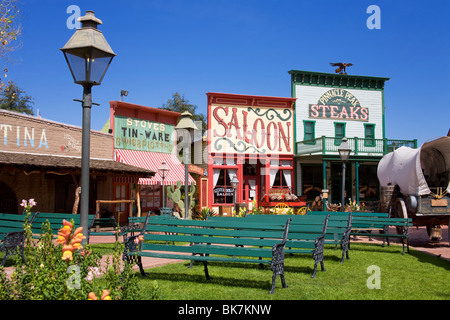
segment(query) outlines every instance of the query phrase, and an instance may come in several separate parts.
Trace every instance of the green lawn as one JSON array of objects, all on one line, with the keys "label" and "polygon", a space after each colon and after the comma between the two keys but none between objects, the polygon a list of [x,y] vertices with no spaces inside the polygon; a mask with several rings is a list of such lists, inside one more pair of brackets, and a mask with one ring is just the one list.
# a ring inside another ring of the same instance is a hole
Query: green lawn
[{"label": "green lawn", "polygon": [[[325,257],[325,272],[318,271],[315,279],[311,278],[314,261],[310,255],[287,256],[285,260],[285,275],[288,288],[282,288],[278,277],[274,295],[269,294],[272,272],[268,269],[264,270],[255,265],[209,263],[209,272],[214,280],[206,281],[203,270],[203,264],[197,262],[193,268],[188,268],[189,263],[179,263],[148,269],[148,277],[138,276],[143,299],[149,299],[155,279],[158,285],[160,297],[167,300],[273,300],[402,300],[406,299],[423,300],[450,300],[450,262],[412,249],[410,254],[402,255],[400,246],[382,247],[376,244],[367,244],[351,243],[350,260],[340,263],[340,250],[327,249]],[[369,289],[366,282],[374,274],[367,272],[368,267],[373,265],[379,267],[380,275],[380,289]]]},{"label": "green lawn", "polygon": [[[270,295],[272,272],[268,267],[264,270],[253,264],[241,264],[209,263],[209,272],[214,280],[206,281],[203,270],[203,264],[197,263],[190,269],[188,261],[147,269],[148,277],[143,277],[137,272],[142,300],[152,299],[156,280],[158,297],[163,300],[330,300],[450,300],[450,261],[411,249],[411,253],[401,254],[401,246],[393,245],[384,248],[379,244],[351,243],[350,260],[345,260],[344,264],[340,264],[341,250],[328,247],[325,253],[325,272],[320,271],[320,265],[315,279],[311,278],[314,262],[312,255],[303,255],[287,256],[285,260],[285,275],[288,288],[282,288],[278,277],[274,294]],[[380,273],[380,289],[368,289],[367,280],[374,275],[366,272],[370,266],[378,266]],[[92,246],[93,250],[102,254],[109,254],[113,252],[114,244],[101,244]]]}]

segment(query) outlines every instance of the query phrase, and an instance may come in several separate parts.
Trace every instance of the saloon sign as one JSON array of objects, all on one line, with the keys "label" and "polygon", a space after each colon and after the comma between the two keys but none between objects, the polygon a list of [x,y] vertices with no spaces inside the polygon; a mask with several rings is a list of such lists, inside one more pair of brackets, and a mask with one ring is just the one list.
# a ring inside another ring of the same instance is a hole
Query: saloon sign
[{"label": "saloon sign", "polygon": [[267,107],[245,106],[211,105],[211,152],[233,153],[274,154],[288,154],[293,152],[293,111],[289,108]]},{"label": "saloon sign", "polygon": [[309,117],[312,118],[339,119],[344,120],[369,121],[369,111],[367,107],[362,107],[356,97],[348,91],[343,89],[330,89],[321,96],[316,104],[309,104]]}]

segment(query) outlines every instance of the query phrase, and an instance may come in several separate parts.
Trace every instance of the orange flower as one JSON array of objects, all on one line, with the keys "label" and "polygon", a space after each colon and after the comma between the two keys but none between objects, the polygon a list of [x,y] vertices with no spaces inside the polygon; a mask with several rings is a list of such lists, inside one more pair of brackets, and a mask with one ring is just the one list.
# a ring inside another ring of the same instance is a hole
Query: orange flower
[{"label": "orange flower", "polygon": [[97,298],[94,292],[90,292],[88,296],[88,300],[97,300]]},{"label": "orange flower", "polygon": [[62,260],[66,261],[70,261],[73,260],[73,256],[72,251],[66,250],[68,251],[64,251],[63,253]]},{"label": "orange flower", "polygon": [[75,229],[74,234],[74,236],[77,236],[79,233],[80,235],[83,230],[83,227],[77,227],[79,228]]},{"label": "orange flower", "polygon": [[102,293],[102,297],[101,300],[111,300],[110,294],[109,290],[104,289]]},{"label": "orange flower", "polygon": [[[109,290],[105,289],[102,291],[102,295],[101,300],[112,300],[110,296],[110,294]],[[88,296],[88,300],[98,300],[94,292],[90,292]]]},{"label": "orange flower", "polygon": [[73,227],[72,223],[64,219],[63,220],[63,226],[67,226],[71,228],[73,228]]}]

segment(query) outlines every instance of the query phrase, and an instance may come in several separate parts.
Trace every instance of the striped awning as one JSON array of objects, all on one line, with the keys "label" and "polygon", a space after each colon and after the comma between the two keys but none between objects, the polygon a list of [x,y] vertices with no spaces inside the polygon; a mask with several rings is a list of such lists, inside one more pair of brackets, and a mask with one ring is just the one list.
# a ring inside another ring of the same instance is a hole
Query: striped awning
[{"label": "striped awning", "polygon": [[[183,186],[185,183],[185,167],[178,159],[176,155],[164,153],[139,151],[120,149],[115,149],[115,159],[116,161],[157,172],[152,178],[139,178],[139,184],[148,185],[158,185],[162,184],[162,178],[158,173],[158,169],[163,161],[165,161],[170,170],[164,180],[165,185],[170,185],[175,184],[180,180]],[[189,184],[196,183],[195,179],[193,179],[191,175],[188,174]]]}]

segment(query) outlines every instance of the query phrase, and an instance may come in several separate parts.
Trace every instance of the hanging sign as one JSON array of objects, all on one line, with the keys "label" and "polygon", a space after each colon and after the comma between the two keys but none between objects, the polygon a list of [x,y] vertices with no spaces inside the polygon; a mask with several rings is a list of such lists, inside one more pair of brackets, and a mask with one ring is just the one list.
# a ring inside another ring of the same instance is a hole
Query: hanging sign
[{"label": "hanging sign", "polygon": [[176,150],[175,145],[175,126],[173,125],[128,117],[119,116],[115,116],[114,123],[114,147],[118,149],[122,149],[153,152],[170,153],[175,154]]}]

